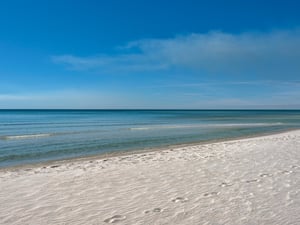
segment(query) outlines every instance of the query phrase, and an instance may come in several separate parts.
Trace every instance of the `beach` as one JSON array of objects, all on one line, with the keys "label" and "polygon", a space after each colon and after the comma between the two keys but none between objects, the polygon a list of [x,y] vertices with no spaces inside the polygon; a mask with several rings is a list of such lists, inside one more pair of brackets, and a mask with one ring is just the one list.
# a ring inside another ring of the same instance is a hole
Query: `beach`
[{"label": "beach", "polygon": [[112,224],[199,224],[300,224],[300,129],[271,135],[219,142],[166,148],[159,151],[153,151],[137,153],[131,153],[109,157],[96,157],[78,160],[72,160],[34,165],[6,168],[0,169],[0,224]]}]

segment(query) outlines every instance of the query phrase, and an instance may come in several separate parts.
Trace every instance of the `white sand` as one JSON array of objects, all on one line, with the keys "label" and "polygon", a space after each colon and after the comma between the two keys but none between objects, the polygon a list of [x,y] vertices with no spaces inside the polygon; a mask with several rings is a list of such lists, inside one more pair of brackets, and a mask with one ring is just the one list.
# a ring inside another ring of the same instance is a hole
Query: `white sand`
[{"label": "white sand", "polygon": [[32,167],[31,169],[5,170],[0,171],[0,224],[107,224],[111,223],[122,224],[144,224],[148,225],[161,224],[199,224],[203,225],[208,224],[218,225],[223,224],[249,224],[253,225],[268,224],[276,225],[291,224],[300,224],[300,131],[292,131],[285,133],[261,137],[217,143],[176,148],[157,152],[152,152],[88,161],[77,161],[61,164],[57,167]]}]

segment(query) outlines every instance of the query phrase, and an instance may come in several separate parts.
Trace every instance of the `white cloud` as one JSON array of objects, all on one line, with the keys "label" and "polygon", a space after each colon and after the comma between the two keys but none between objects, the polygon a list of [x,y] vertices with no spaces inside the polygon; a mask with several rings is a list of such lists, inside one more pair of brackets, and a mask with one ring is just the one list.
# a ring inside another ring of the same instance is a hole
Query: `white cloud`
[{"label": "white cloud", "polygon": [[[300,90],[295,88],[288,91],[286,90],[273,94],[263,95],[258,98],[254,96],[241,97],[240,95],[224,96],[220,95],[216,96],[210,91],[198,92],[190,90],[185,90],[188,92],[179,92],[174,99],[174,93],[166,93],[153,97],[124,93],[113,93],[94,91],[84,91],[64,90],[51,92],[8,94],[0,94],[0,109],[18,108],[23,109],[29,108],[34,109],[46,108],[49,109],[99,109],[135,109],[139,108],[144,109],[152,109],[154,108],[169,109],[179,108],[184,109],[188,109],[192,108],[197,109],[249,109],[253,108],[262,109],[300,109],[299,101],[300,97]],[[214,88],[213,92],[217,91]]]},{"label": "white cloud", "polygon": [[233,34],[221,32],[211,32],[203,34],[191,34],[168,39],[152,39],[140,40],[128,43],[125,47],[121,48],[119,54],[109,55],[104,55],[84,57],[69,55],[53,56],[53,62],[65,64],[68,68],[78,70],[116,71],[127,72],[156,70],[158,71],[179,68],[212,72],[221,72],[226,74],[247,73],[253,73],[261,75],[270,76],[282,75],[287,76],[291,75],[294,76],[300,71],[300,29],[292,30],[280,30],[262,33],[256,32],[250,32],[237,34]]},{"label": "white cloud", "polygon": [[34,93],[28,93],[6,94],[0,94],[0,108],[48,108],[91,108],[104,107],[110,108],[110,102],[116,101],[117,97],[109,93],[87,91],[65,90],[61,90],[59,91],[44,92]]}]

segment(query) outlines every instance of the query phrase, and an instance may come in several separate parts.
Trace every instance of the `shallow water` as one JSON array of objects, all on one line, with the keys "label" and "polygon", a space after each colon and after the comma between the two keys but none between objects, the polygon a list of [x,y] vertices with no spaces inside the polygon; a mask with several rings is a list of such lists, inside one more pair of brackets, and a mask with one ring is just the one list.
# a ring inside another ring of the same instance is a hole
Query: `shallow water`
[{"label": "shallow water", "polygon": [[52,160],[71,158],[111,152],[133,150],[204,141],[226,138],[233,138],[293,128],[300,128],[300,110],[294,110],[170,110],[0,110],[0,167]]}]

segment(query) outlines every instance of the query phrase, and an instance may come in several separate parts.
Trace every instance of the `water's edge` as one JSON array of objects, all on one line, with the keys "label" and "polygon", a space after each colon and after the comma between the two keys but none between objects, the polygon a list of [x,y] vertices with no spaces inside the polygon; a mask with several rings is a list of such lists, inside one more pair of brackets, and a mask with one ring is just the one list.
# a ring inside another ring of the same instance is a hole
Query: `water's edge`
[{"label": "water's edge", "polygon": [[81,162],[93,160],[106,159],[121,156],[126,156],[136,154],[142,154],[152,152],[156,152],[170,149],[175,148],[181,148],[201,145],[234,141],[245,140],[251,138],[270,136],[275,134],[279,134],[300,130],[299,128],[288,128],[278,131],[272,131],[264,132],[257,134],[246,135],[237,137],[223,138],[206,141],[195,142],[180,144],[170,145],[162,147],[158,147],[148,148],[137,150],[126,150],[113,152],[94,154],[96,155],[83,156],[67,158],[67,159],[52,160],[40,162],[29,163],[10,166],[0,167],[0,172],[7,171],[17,171],[21,170],[37,168],[42,167],[47,167],[53,165],[61,165],[69,163],[77,162]]}]

